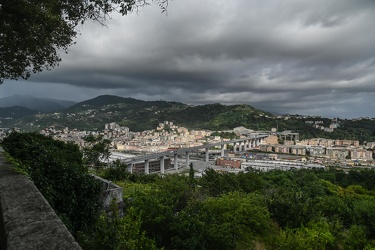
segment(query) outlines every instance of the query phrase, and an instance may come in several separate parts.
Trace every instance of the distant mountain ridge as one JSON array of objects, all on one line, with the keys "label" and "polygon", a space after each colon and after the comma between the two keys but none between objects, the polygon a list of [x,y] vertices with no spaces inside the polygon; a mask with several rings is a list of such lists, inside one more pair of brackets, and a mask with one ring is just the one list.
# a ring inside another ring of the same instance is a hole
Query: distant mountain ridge
[{"label": "distant mountain ridge", "polygon": [[[192,106],[184,103],[163,101],[146,101],[110,95],[103,95],[76,104],[56,114],[39,114],[33,118],[22,119],[15,121],[15,125],[21,127],[29,124],[38,125],[42,127],[48,126],[77,128],[83,130],[95,130],[102,129],[105,123],[111,122],[115,122],[128,127],[133,131],[138,131],[155,129],[160,122],[167,121],[172,121],[177,125],[195,129],[231,129],[238,126],[254,123],[254,119],[264,119],[265,116],[274,116],[270,113],[256,109],[249,105],[234,105],[228,106],[217,103],[212,104]],[[264,129],[267,127],[263,126],[258,129]]]},{"label": "distant mountain ridge", "polygon": [[101,95],[94,98],[84,101],[78,103],[68,108],[69,111],[79,109],[83,107],[87,107],[89,106],[93,107],[97,107],[109,105],[123,104],[130,105],[140,105],[140,107],[154,105],[158,104],[159,105],[165,106],[165,104],[170,104],[175,103],[173,104],[187,105],[180,103],[176,102],[158,101],[145,101],[128,97],[121,97],[113,95]]},{"label": "distant mountain ridge", "polygon": [[103,95],[76,104],[66,109],[47,113],[38,112],[19,107],[12,110],[5,108],[0,109],[0,127],[16,127],[27,130],[39,130],[51,126],[57,129],[65,128],[94,131],[102,130],[106,123],[114,122],[127,127],[132,131],[140,131],[157,129],[159,123],[166,121],[172,121],[175,125],[185,127],[191,130],[206,129],[214,131],[229,130],[241,126],[254,130],[264,130],[269,131],[273,128],[277,128],[277,131],[291,130],[300,133],[300,139],[318,137],[337,139],[358,139],[362,141],[375,141],[375,119],[371,120],[348,121],[340,120],[340,126],[330,133],[306,124],[312,120],[318,120],[322,126],[329,127],[333,119],[321,117],[317,118],[296,116],[291,115],[285,118],[255,108],[250,105],[241,104],[235,105],[223,105],[219,103],[192,106],[184,103],[163,101],[146,101],[109,95]]},{"label": "distant mountain ridge", "polygon": [[127,103],[131,104],[138,103],[143,103],[147,101],[145,101],[136,99],[129,97],[121,97],[113,95],[101,95],[94,98],[78,103],[78,105],[86,105],[99,106],[111,104],[122,103]]},{"label": "distant mountain ridge", "polygon": [[41,112],[47,112],[58,111],[63,110],[77,103],[76,102],[64,100],[58,100],[47,98],[38,98],[28,95],[16,95],[0,98],[0,107],[4,108],[17,107],[23,107],[27,109],[36,111]]}]

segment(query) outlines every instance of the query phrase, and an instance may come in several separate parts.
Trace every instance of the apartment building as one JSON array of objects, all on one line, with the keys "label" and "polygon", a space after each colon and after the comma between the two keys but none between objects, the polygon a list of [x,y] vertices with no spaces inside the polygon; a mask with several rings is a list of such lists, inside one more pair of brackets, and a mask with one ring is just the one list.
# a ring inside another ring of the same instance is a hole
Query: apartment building
[{"label": "apartment building", "polygon": [[331,158],[338,159],[344,159],[349,155],[349,151],[345,148],[340,148],[330,147],[326,149],[326,155]]},{"label": "apartment building", "polygon": [[362,149],[355,149],[350,151],[350,155],[352,160],[373,160],[373,151],[366,150]]}]

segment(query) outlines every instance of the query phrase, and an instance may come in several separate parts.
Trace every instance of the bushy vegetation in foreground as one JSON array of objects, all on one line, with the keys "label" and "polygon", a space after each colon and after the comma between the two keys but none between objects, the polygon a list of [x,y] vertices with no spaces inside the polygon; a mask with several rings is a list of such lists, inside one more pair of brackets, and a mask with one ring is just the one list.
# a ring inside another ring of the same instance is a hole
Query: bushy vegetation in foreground
[{"label": "bushy vegetation in foreground", "polygon": [[[123,168],[103,170],[101,176],[116,182],[124,188],[125,214],[131,215],[134,223],[138,223],[140,231],[144,232],[146,237],[154,240],[157,248],[172,249],[375,249],[375,170],[358,170],[347,173],[335,170],[325,171],[302,170],[289,172],[275,171],[264,173],[253,172],[244,174],[217,173],[211,169],[200,179],[175,175],[160,177],[156,175],[136,175],[127,173]],[[104,233],[102,225],[96,228],[103,234],[94,234],[90,241],[99,243],[111,237],[111,231]],[[111,249],[119,249],[116,244],[121,244],[121,238]]]},{"label": "bushy vegetation in foreground", "polygon": [[77,145],[55,140],[37,133],[22,133],[14,132],[2,140],[2,146],[7,153],[12,157],[17,169],[27,175],[34,183],[71,232],[75,235],[80,231],[87,231],[96,221],[101,207],[100,200],[101,184],[94,180],[94,178],[88,174],[88,170],[84,165],[82,161],[82,154]]},{"label": "bushy vegetation in foreground", "polygon": [[191,173],[187,176],[169,175],[161,177],[157,175],[137,175],[126,172],[126,167],[117,161],[112,168],[98,171],[99,175],[124,187],[124,217],[119,217],[115,207],[111,216],[98,213],[100,206],[99,202],[100,186],[89,174],[82,162],[82,153],[76,145],[68,144],[34,133],[13,133],[3,140],[2,145],[13,159],[17,169],[30,177],[71,231],[84,249],[234,249],[375,249],[375,170],[354,170],[347,173],[333,169],[328,171],[315,170],[257,172],[235,174],[227,173],[218,173],[209,169],[201,179],[194,179]]}]

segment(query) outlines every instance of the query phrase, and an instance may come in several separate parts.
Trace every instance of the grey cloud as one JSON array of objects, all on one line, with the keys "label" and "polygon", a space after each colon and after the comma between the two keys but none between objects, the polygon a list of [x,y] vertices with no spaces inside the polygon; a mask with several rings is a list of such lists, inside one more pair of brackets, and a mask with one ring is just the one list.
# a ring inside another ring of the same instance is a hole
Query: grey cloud
[{"label": "grey cloud", "polygon": [[[116,17],[108,22],[108,28],[90,22],[82,27],[82,36],[78,37],[76,46],[71,47],[69,55],[64,55],[60,66],[52,71],[33,76],[27,84],[38,86],[56,86],[76,90],[74,94],[77,98],[90,97],[98,93],[119,94],[147,100],[155,99],[176,100],[194,104],[220,102],[228,104],[245,103],[285,113],[295,111],[308,113],[321,111],[327,113],[344,112],[342,107],[349,103],[347,113],[358,107],[365,107],[360,101],[366,102],[375,97],[374,71],[375,51],[375,36],[372,31],[375,17],[375,2],[371,0],[318,0],[314,1],[289,0],[285,1],[237,0],[229,1],[207,0],[203,1],[195,0],[186,1],[176,0],[170,3],[168,15],[161,14],[159,8],[144,8],[138,16]],[[362,113],[372,113],[361,108]],[[327,107],[333,107],[326,112]]]}]

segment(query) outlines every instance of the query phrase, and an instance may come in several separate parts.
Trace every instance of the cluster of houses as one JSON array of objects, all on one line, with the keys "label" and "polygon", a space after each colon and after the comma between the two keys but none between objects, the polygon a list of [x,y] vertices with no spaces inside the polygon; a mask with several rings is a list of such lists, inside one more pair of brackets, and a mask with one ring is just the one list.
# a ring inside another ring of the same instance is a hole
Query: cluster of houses
[{"label": "cluster of houses", "polygon": [[[40,133],[65,141],[73,142],[83,147],[85,144],[84,137],[91,134],[104,136],[102,138],[111,140],[113,149],[119,151],[135,151],[143,153],[158,152],[181,148],[193,147],[208,143],[212,143],[219,142],[226,139],[215,136],[211,136],[212,131],[204,130],[188,130],[187,128],[174,125],[173,122],[165,121],[159,124],[155,129],[138,132],[131,132],[128,127],[122,126],[114,122],[106,124],[101,131],[82,131],[67,128],[61,129],[57,129],[53,126],[43,129]],[[332,139],[318,138],[303,140],[299,140],[299,134],[290,131],[278,132],[274,129],[268,132],[270,135],[261,142],[255,149],[270,155],[270,159],[277,160],[277,155],[284,154],[300,156],[304,156],[310,159],[310,163],[328,164],[334,162],[339,162],[349,165],[356,165],[367,162],[374,163],[375,142],[367,142],[366,145],[360,145],[359,140],[336,140]],[[261,162],[257,165],[243,166],[244,162],[225,158],[219,158],[216,163],[217,165],[243,169],[250,167],[255,167],[261,164],[268,166],[266,162]],[[248,134],[255,131],[241,127],[231,130],[239,135]],[[7,131],[6,129],[0,129],[0,137],[5,135]],[[320,121],[312,121],[310,125],[320,126]],[[168,163],[166,167],[168,168],[172,164]],[[338,125],[333,124],[333,128]],[[251,164],[255,164],[254,160]],[[150,166],[151,169],[155,167]]]},{"label": "cluster of houses", "polygon": [[276,143],[277,137],[272,135],[266,139],[265,143],[259,146],[259,150],[263,152],[287,154],[307,156],[318,158],[324,158],[332,160],[351,160],[353,164],[357,161],[373,161],[375,156],[375,142],[369,142],[361,146],[358,140],[339,140],[319,138],[297,141],[284,141],[283,145]]}]

